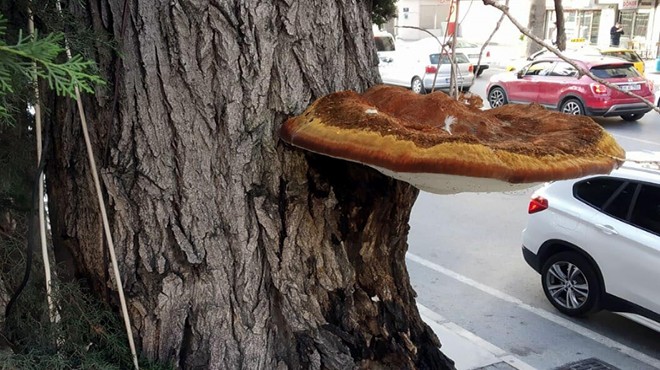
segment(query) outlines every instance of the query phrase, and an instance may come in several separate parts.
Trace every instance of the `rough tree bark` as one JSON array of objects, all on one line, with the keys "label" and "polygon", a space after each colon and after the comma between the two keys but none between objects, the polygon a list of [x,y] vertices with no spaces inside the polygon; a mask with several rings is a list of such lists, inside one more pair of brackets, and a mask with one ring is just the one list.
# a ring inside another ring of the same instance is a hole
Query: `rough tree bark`
[{"label": "rough tree bark", "polygon": [[[531,2],[528,23],[528,27],[532,34],[538,36],[543,39],[545,13],[546,5],[546,0],[532,0]],[[527,49],[526,51],[528,56],[542,49],[542,46],[537,43],[533,40],[528,38],[527,41]]]},{"label": "rough tree bark", "polygon": [[[247,369],[454,368],[438,349],[439,341],[419,317],[405,264],[409,213],[418,191],[408,185],[388,178],[364,166],[301,152],[280,142],[276,133],[284,118],[301,112],[311,101],[330,92],[347,89],[362,91],[379,80],[367,1],[164,1],[129,1],[121,64],[115,64],[109,51],[99,46],[97,59],[109,82],[118,76],[119,104],[112,124],[112,94],[105,92],[84,100],[97,156],[101,157],[110,142],[109,160],[101,168],[113,233],[138,344],[144,355],[184,368]],[[115,296],[76,111],[71,101],[53,101],[55,146],[48,176],[53,233],[59,256],[70,254],[77,276],[86,277],[95,291],[110,302]],[[123,0],[96,0],[83,5],[70,1],[70,10],[92,28],[119,36]]]}]

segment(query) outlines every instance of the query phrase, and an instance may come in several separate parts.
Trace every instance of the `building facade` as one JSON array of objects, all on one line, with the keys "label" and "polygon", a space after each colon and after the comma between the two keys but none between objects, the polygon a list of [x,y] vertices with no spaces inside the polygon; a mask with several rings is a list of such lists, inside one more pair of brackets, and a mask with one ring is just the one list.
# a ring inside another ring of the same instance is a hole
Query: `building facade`
[{"label": "building facade", "polygon": [[[617,20],[623,25],[624,32],[619,46],[635,49],[645,58],[655,58],[659,56],[660,26],[660,15],[656,16],[660,0],[563,0],[565,27],[567,39],[603,47],[610,46],[610,29]],[[501,15],[499,10],[490,6],[485,6],[481,0],[459,0],[458,13],[453,9],[451,0],[399,0],[397,4],[398,8],[398,17],[383,27],[401,40],[415,40],[429,36],[423,32],[410,27],[424,28],[436,35],[442,36],[456,21],[458,35],[476,41],[485,41],[492,31]],[[516,50],[524,50],[525,37],[521,33],[510,21],[505,20],[492,40],[496,44],[512,46]],[[510,14],[523,25],[527,25],[532,0],[510,0]],[[545,0],[544,39],[550,40],[554,37],[556,14],[553,0]],[[449,14],[456,14],[453,18]]]}]

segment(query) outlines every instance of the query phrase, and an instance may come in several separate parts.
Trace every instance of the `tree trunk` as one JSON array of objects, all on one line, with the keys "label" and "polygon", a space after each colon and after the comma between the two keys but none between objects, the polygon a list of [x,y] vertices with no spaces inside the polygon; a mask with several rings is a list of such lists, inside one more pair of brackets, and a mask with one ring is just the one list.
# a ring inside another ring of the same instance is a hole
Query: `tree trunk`
[{"label": "tree trunk", "polygon": [[[531,0],[528,24],[528,28],[532,34],[539,37],[543,39],[546,4],[546,0]],[[527,54],[528,56],[542,49],[542,47],[533,40],[529,38],[527,40]]]},{"label": "tree trunk", "polygon": [[557,28],[556,38],[555,42],[557,47],[560,51],[566,51],[566,38],[564,16],[562,0],[554,0],[554,4],[556,17],[556,30]]},{"label": "tree trunk", "polygon": [[[223,2],[169,1],[130,1],[120,63],[115,64],[108,51],[99,46],[97,59],[111,86],[116,76],[120,98],[112,124],[112,93],[102,91],[84,101],[102,177],[110,220],[136,338],[143,355],[184,368],[247,369],[454,368],[439,350],[437,337],[420,319],[405,264],[409,214],[418,190],[360,165],[303,152],[281,142],[276,134],[285,117],[300,113],[312,100],[334,91],[349,89],[362,91],[379,80],[367,1],[295,1]],[[87,278],[96,292],[113,303],[116,298],[78,118],[72,102],[59,100],[52,109],[56,116],[54,156],[48,174],[53,232],[59,256],[71,254],[77,276]],[[123,1],[97,0],[84,6],[72,1],[69,9],[95,29],[120,37]],[[111,156],[104,161],[106,142]]]}]

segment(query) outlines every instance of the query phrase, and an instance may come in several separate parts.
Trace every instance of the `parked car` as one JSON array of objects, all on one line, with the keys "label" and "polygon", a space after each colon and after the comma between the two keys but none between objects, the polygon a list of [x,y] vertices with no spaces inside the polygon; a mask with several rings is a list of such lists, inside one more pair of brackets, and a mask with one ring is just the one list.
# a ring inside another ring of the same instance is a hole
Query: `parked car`
[{"label": "parked car", "polygon": [[555,308],[568,316],[582,316],[602,309],[639,315],[630,317],[655,329],[660,327],[660,240],[660,152],[638,152],[629,154],[636,161],[650,161],[643,163],[628,161],[609,175],[596,175],[572,180],[558,181],[547,184],[533,194],[528,209],[529,216],[528,223],[522,234],[523,243],[522,252],[527,263],[541,275],[541,281],[546,297]]},{"label": "parked car", "polygon": [[[457,37],[456,39],[455,52],[465,54],[476,70],[482,46],[480,43]],[[440,44],[438,40],[432,37],[428,37],[413,42],[407,43],[402,46],[407,50],[414,50],[418,49],[431,50],[440,50]],[[479,77],[483,72],[485,70],[489,68],[492,60],[490,49],[487,47],[482,55],[478,71],[474,74]],[[439,38],[440,42],[449,42],[449,39]]]},{"label": "parked car", "polygon": [[[379,70],[383,83],[411,88],[414,93],[423,93],[431,91],[435,80],[435,90],[449,90],[452,66],[451,66],[449,54],[443,54],[416,49],[400,51],[387,59],[381,58],[379,65]],[[457,65],[456,73],[457,79],[457,85],[461,91],[468,91],[474,81],[474,67],[463,53],[456,53],[455,58]]]},{"label": "parked car", "polygon": [[393,35],[388,32],[384,31],[374,31],[374,41],[379,59],[380,60],[387,60],[395,53],[396,49],[396,44]]},{"label": "parked car", "polygon": [[[652,109],[639,99],[608,87],[580,73],[571,65],[556,57],[547,57],[533,61],[517,72],[505,72],[491,77],[487,90],[488,101],[492,108],[509,103],[538,103],[550,109],[555,109],[568,114],[611,117],[609,116],[619,116],[627,121],[636,121]],[[653,83],[641,76],[631,63],[617,58],[599,57],[585,57],[572,60],[582,68],[589,71],[596,76],[624,90],[630,91],[650,101],[655,103]]]},{"label": "parked car", "polygon": [[491,59],[491,51],[487,48],[485,49],[481,57],[481,61],[479,61],[479,54],[480,56],[482,45],[476,42],[466,40],[461,38],[457,38],[455,51],[465,54],[476,69],[479,62],[479,67],[476,73],[477,77],[481,75],[484,71],[490,67]]},{"label": "parked car", "polygon": [[[562,54],[570,58],[576,58],[606,56],[620,58],[632,63],[639,72],[644,76],[645,70],[645,64],[643,60],[634,50],[630,49],[610,47],[608,48],[600,48],[593,46],[581,46],[577,48],[568,49]],[[532,61],[542,58],[552,57],[556,54],[546,49],[534,53],[524,60],[511,63],[506,68],[507,71],[512,71],[516,70]]]}]

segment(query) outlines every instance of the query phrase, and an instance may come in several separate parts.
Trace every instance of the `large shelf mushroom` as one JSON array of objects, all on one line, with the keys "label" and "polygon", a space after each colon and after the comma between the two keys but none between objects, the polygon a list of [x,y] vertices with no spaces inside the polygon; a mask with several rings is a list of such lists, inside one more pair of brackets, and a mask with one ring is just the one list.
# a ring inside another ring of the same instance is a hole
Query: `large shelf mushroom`
[{"label": "large shelf mushroom", "polygon": [[487,192],[524,188],[540,182],[579,177],[596,173],[608,173],[619,165],[626,154],[608,133],[588,117],[567,115],[547,110],[537,105],[509,105],[485,111],[480,110],[481,100],[477,97],[457,101],[442,93],[418,95],[401,88],[378,85],[361,94],[347,91],[330,94],[317,100],[302,114],[287,120],[281,128],[280,135],[285,141],[295,146],[321,154],[365,164],[374,168],[389,176],[405,181],[423,190],[441,194],[476,191]]}]

